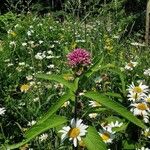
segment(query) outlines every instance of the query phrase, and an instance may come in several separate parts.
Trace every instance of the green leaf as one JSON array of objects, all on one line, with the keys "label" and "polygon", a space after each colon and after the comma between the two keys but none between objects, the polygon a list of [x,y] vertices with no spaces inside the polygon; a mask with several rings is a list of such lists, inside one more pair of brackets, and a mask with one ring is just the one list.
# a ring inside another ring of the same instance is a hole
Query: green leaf
[{"label": "green leaf", "polygon": [[122,98],[120,94],[116,93],[106,92],[108,93],[103,93],[107,96],[109,96],[118,98]]},{"label": "green leaf", "polygon": [[58,126],[66,122],[67,122],[66,118],[61,116],[53,115],[42,123],[40,124],[36,124],[28,130],[25,134],[25,138],[22,142],[12,145],[5,145],[6,149],[14,149],[18,148],[27,143],[38,135],[42,133],[51,128],[57,127]]},{"label": "green leaf", "polygon": [[128,150],[135,149],[136,148],[135,144],[132,144],[131,140],[130,142],[128,141],[122,141],[124,142],[123,149]]},{"label": "green leaf", "polygon": [[60,99],[56,101],[54,105],[51,106],[44,116],[42,116],[42,119],[41,117],[37,123],[38,124],[39,124],[45,121],[46,120],[58,110],[67,100],[73,97],[73,93],[71,91],[69,92],[68,90],[68,93],[64,94]]},{"label": "green leaf", "polygon": [[75,84],[68,81],[63,78],[63,75],[51,75],[41,74],[37,74],[36,77],[39,78],[47,80],[53,80],[61,83],[67,87],[72,91],[75,92],[76,91],[76,87]]},{"label": "green leaf", "polygon": [[147,127],[143,124],[143,122],[137,118],[129,111],[123,106],[120,104],[110,99],[106,96],[104,94],[100,94],[97,92],[88,92],[84,94],[84,96],[92,99],[111,109],[118,113],[122,116],[138,126],[144,129]]},{"label": "green leaf", "polygon": [[114,69],[107,69],[110,71],[115,73],[119,75],[120,81],[121,79],[122,92],[124,95],[125,97],[126,93],[126,87],[125,80],[125,76],[121,71],[121,70],[117,68],[112,68]]},{"label": "green leaf", "polygon": [[88,150],[107,150],[106,145],[102,140],[100,137],[100,136],[94,127],[89,127],[87,131],[88,131],[87,135],[86,136],[83,140]]}]

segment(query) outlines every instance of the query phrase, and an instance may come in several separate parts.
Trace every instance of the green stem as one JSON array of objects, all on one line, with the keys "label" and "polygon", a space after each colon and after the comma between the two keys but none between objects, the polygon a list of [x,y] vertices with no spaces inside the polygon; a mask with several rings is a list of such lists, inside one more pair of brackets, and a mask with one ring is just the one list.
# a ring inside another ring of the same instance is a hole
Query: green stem
[{"label": "green stem", "polygon": [[[77,120],[77,112],[78,98],[78,88],[75,93],[75,98],[74,111],[74,117],[76,123]],[[78,150],[78,145],[76,148],[73,144],[73,150]]]}]

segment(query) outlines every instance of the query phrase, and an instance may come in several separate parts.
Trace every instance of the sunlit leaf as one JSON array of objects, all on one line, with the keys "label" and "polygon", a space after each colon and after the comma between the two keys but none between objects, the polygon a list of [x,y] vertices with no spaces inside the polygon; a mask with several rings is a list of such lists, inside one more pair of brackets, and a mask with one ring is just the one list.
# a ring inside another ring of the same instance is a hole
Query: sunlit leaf
[{"label": "sunlit leaf", "polygon": [[76,89],[75,85],[74,84],[74,83],[69,82],[69,81],[64,79],[63,75],[51,75],[41,74],[37,74],[36,77],[39,78],[51,81],[53,80],[58,82],[61,83],[67,87],[72,91],[75,91]]},{"label": "sunlit leaf", "polygon": [[89,127],[88,130],[88,132],[86,136],[83,141],[84,141],[85,144],[88,150],[107,150],[105,143],[103,142],[100,136],[94,127]]},{"label": "sunlit leaf", "polygon": [[94,100],[109,108],[110,109],[114,110],[116,112],[133,123],[142,128],[145,129],[146,127],[141,120],[140,120],[136,117],[129,111],[123,106],[120,104],[110,99],[106,96],[104,94],[100,94],[97,92],[88,92],[83,95]]},{"label": "sunlit leaf", "polygon": [[25,139],[21,142],[16,144],[10,145],[6,145],[4,146],[6,147],[1,150],[5,149],[4,150],[8,149],[12,150],[10,149],[14,149],[18,148],[27,143],[31,140],[35,138],[37,136],[49,129],[52,128],[56,127],[66,122],[67,121],[65,117],[54,115],[50,117],[42,123],[40,124],[36,124],[28,130],[25,134]]}]

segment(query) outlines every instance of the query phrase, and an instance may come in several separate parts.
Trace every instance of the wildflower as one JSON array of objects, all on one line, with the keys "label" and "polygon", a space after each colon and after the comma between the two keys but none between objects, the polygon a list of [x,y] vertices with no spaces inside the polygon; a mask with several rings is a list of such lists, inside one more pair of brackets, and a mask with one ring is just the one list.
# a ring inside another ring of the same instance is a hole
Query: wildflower
[{"label": "wildflower", "polygon": [[149,128],[145,129],[145,131],[142,131],[142,134],[146,137],[150,138],[150,128]]},{"label": "wildflower", "polygon": [[47,68],[52,69],[54,68],[54,64],[50,64],[52,65],[48,65]]},{"label": "wildflower", "polygon": [[145,92],[146,94],[149,90],[148,91],[148,86],[144,85],[142,85],[142,81],[138,86],[135,86],[133,82],[131,86],[130,84],[128,91],[131,93],[140,94],[144,96],[145,96]]},{"label": "wildflower", "polygon": [[136,103],[129,105],[134,107],[130,109],[131,113],[132,111],[135,116],[137,115],[142,116],[147,116],[149,111],[150,111],[150,110],[146,103],[144,102],[140,102],[142,103]]},{"label": "wildflower", "polygon": [[23,42],[25,43],[22,43],[22,46],[27,46],[27,43]]},{"label": "wildflower", "polygon": [[133,68],[137,66],[138,63],[136,62],[130,61],[130,62],[126,64],[125,69],[128,70],[133,70]]},{"label": "wildflower", "polygon": [[15,65],[12,63],[8,63],[7,66],[9,67]]},{"label": "wildflower", "polygon": [[96,101],[88,101],[90,102],[89,106],[94,107],[98,107],[102,105],[100,104]]},{"label": "wildflower", "polygon": [[48,137],[48,133],[47,135],[46,133],[41,135],[40,134],[39,139],[41,142],[46,140]]},{"label": "wildflower", "polygon": [[27,35],[30,36],[31,36],[31,31],[27,31]]},{"label": "wildflower", "polygon": [[80,65],[81,66],[87,66],[91,64],[91,54],[87,51],[84,49],[83,49],[77,48],[79,49],[74,49],[73,52],[72,52],[67,55],[68,63],[72,68],[74,68]]},{"label": "wildflower", "polygon": [[123,122],[120,122],[120,124],[117,120],[116,122],[111,122],[110,125],[112,128],[121,127],[123,124]]},{"label": "wildflower", "polygon": [[106,130],[100,130],[100,132],[98,132],[100,136],[105,143],[112,143],[113,138],[114,138],[113,134],[109,132]]},{"label": "wildflower", "polygon": [[54,56],[49,55],[51,56],[46,56],[47,60],[48,59],[54,58]]},{"label": "wildflower", "polygon": [[26,78],[28,81],[33,79],[33,76],[32,75],[28,75],[27,77],[26,75]]},{"label": "wildflower", "polygon": [[39,97],[37,97],[32,100],[35,102],[39,101]]},{"label": "wildflower", "polygon": [[146,45],[141,43],[136,42],[132,42],[134,43],[131,43],[131,45],[136,46],[141,46],[142,47]]},{"label": "wildflower", "polygon": [[56,46],[54,44],[50,46],[50,48],[54,48]]},{"label": "wildflower", "polygon": [[150,94],[146,96],[144,100],[149,103],[150,103]]},{"label": "wildflower", "polygon": [[39,39],[39,44],[41,44],[45,41],[40,40]]},{"label": "wildflower", "polygon": [[70,103],[70,101],[66,101],[62,106],[63,107],[67,107]]},{"label": "wildflower", "polygon": [[89,116],[91,118],[96,118],[98,114],[96,113],[90,113]]},{"label": "wildflower", "polygon": [[29,90],[30,86],[27,84],[23,84],[23,86],[22,84],[20,88],[21,92],[25,92],[25,93]]},{"label": "wildflower", "polygon": [[21,25],[17,24],[13,27],[16,28],[21,27],[19,26]]},{"label": "wildflower", "polygon": [[29,41],[28,44],[33,45],[34,43],[34,41]]},{"label": "wildflower", "polygon": [[15,46],[16,44],[16,42],[14,41],[12,41],[8,44],[11,46]]},{"label": "wildflower", "polygon": [[143,115],[143,120],[145,123],[149,123],[149,116],[145,115],[144,117]]},{"label": "wildflower", "polygon": [[97,85],[98,83],[102,82],[103,79],[100,77],[96,77],[94,80],[94,81]]},{"label": "wildflower", "polygon": [[22,66],[26,65],[25,64],[25,62],[21,62],[17,65]]},{"label": "wildflower", "polygon": [[46,52],[49,54],[52,55],[54,53],[50,50]]},{"label": "wildflower", "polygon": [[150,76],[150,68],[144,71],[144,75],[149,76]]},{"label": "wildflower", "polygon": [[131,101],[135,102],[136,100],[136,102],[142,99],[143,98],[141,94],[130,92],[127,96],[129,101]]},{"label": "wildflower", "polygon": [[88,126],[83,124],[82,121],[82,119],[77,119],[75,122],[75,119],[72,119],[71,122],[71,126],[66,126],[62,128],[63,129],[58,132],[63,133],[61,137],[62,142],[63,141],[67,138],[69,138],[69,140],[72,140],[75,147],[77,147],[78,142],[82,141],[81,140],[81,138],[83,135],[84,137],[87,131],[86,128],[87,130]]},{"label": "wildflower", "polygon": [[28,122],[27,126],[28,124],[28,126],[32,126],[36,124],[36,121],[34,120],[30,121],[32,122]]},{"label": "wildflower", "polygon": [[0,107],[0,115],[4,115],[6,110],[3,106],[1,109]]},{"label": "wildflower", "polygon": [[139,149],[139,148],[135,150],[149,150],[150,150],[149,148],[142,147]]},{"label": "wildflower", "polygon": [[46,57],[44,53],[37,53],[35,56],[36,59],[41,60]]}]

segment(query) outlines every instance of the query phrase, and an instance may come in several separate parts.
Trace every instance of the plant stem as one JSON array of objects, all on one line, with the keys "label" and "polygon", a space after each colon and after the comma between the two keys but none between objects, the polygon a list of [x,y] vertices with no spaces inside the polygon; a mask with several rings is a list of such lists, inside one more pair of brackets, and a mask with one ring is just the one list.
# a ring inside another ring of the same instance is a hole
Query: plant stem
[{"label": "plant stem", "polygon": [[[75,93],[75,98],[74,111],[74,117],[76,123],[77,120],[77,112],[78,98],[78,88]],[[73,144],[73,150],[78,150],[78,145],[76,148]]]},{"label": "plant stem", "polygon": [[74,111],[74,117],[76,123],[77,117],[77,110],[78,98],[78,93],[77,90],[75,94],[75,98]]}]

